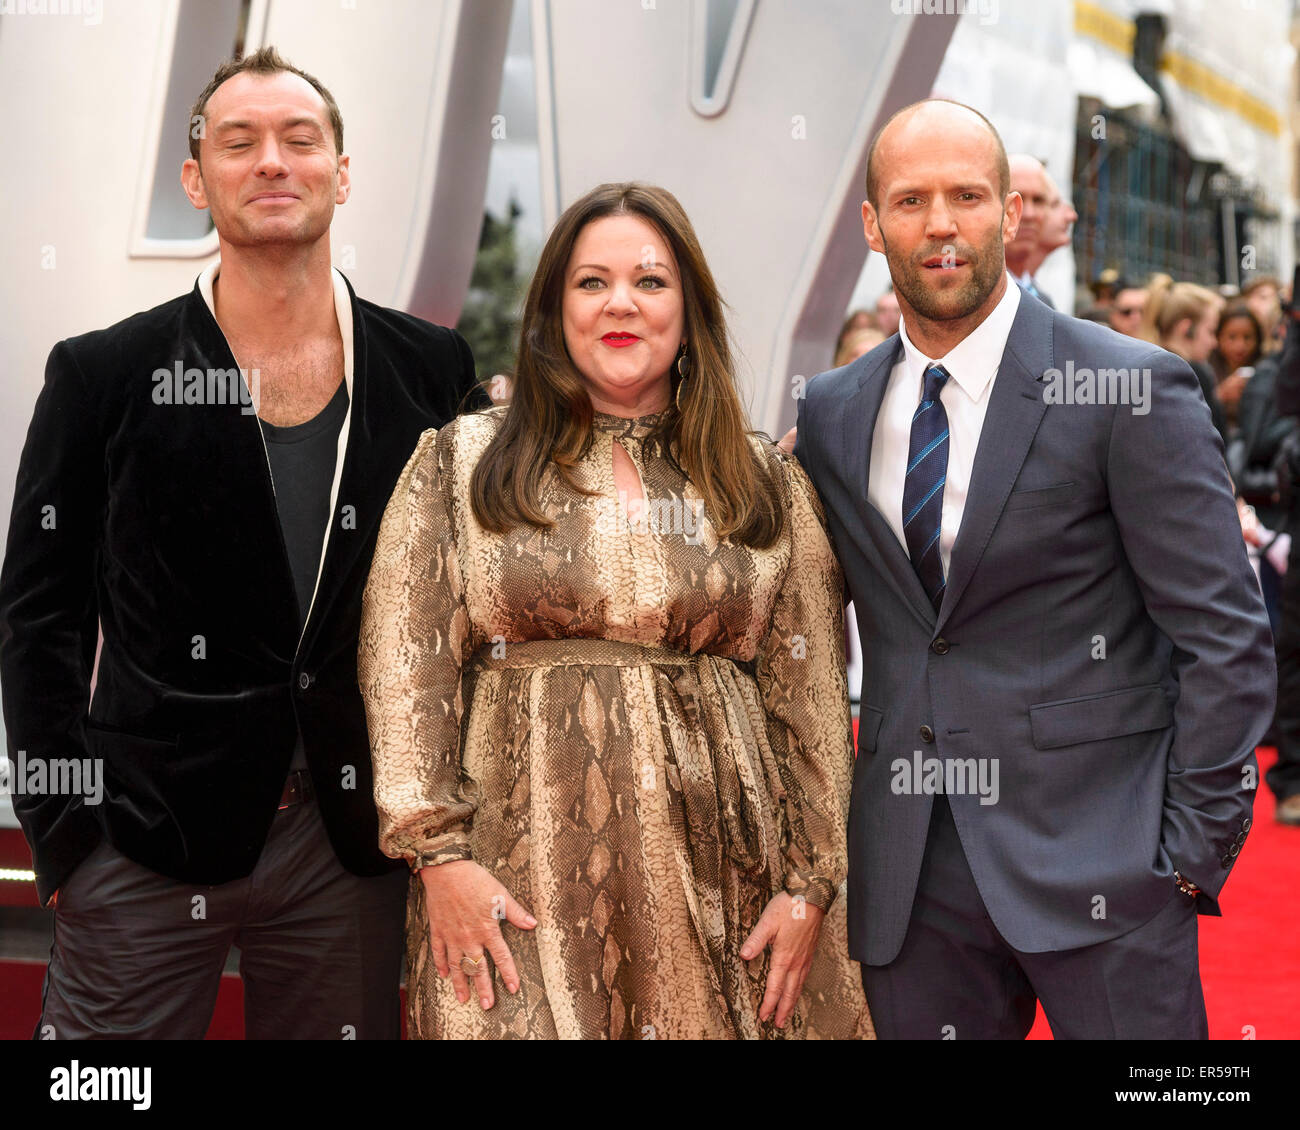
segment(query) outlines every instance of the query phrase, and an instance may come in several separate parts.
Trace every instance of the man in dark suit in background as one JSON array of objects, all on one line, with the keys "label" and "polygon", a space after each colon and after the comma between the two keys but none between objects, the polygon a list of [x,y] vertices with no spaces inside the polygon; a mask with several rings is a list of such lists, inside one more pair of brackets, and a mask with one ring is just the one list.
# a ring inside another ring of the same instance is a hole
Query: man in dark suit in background
[{"label": "man in dark suit in background", "polygon": [[[407,869],[379,853],[366,724],[355,673],[361,603],[380,518],[421,431],[444,424],[476,388],[470,350],[457,333],[359,299],[331,265],[329,224],[351,189],[339,110],[324,86],[268,49],[219,69],[193,111],[202,124],[181,178],[194,207],[210,208],[222,253],[187,296],[54,347],[21,459],[0,588],[0,673],[17,811],[34,856],[39,898],[57,909],[39,1036],[202,1038],[230,947],[239,945],[249,1038],[395,1038]],[[93,700],[89,697],[98,628],[104,633]]]},{"label": "man in dark suit in background", "polygon": [[[1043,173],[1048,189],[1048,204],[1046,214],[1039,233],[1039,253],[1041,257],[1035,271],[1055,252],[1071,244],[1074,224],[1078,219],[1078,214],[1070,200],[1064,197],[1054,180],[1044,167]],[[1044,293],[1038,297],[1054,309],[1056,304]]]},{"label": "man in dark suit in background", "polygon": [[1059,190],[1053,199],[1054,187],[1042,162],[1030,154],[1013,154],[1008,160],[1011,190],[1017,193],[1022,202],[1021,220],[1016,235],[1005,247],[1006,267],[1021,288],[1051,308],[1055,308],[1054,302],[1038,285],[1035,275],[1052,249],[1046,246],[1053,234],[1050,229],[1057,220],[1055,210],[1059,205]]},{"label": "man in dark suit in background", "polygon": [[1256,745],[1272,710],[1276,679],[1266,614],[1246,555],[1221,448],[1193,372],[1175,355],[1053,311],[1019,291],[1006,272],[1003,247],[1015,237],[1021,207],[996,130],[971,108],[933,99],[897,113],[877,136],[869,158],[864,227],[871,248],[886,255],[904,318],[899,334],[849,365],[814,378],[800,407],[796,453],[819,489],[856,610],[864,654],[861,718],[849,824],[849,942],[881,1037],[1023,1038],[1040,1001],[1057,1037],[1192,1038],[1208,1034],[1197,956],[1197,914],[1219,914],[1218,897],[1251,825]]}]

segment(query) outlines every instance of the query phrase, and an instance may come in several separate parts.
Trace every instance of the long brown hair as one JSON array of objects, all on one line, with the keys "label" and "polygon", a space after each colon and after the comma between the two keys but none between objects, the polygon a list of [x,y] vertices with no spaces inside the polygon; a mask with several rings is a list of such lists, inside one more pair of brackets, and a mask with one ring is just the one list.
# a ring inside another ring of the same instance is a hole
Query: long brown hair
[{"label": "long brown hair", "polygon": [[668,244],[681,274],[689,370],[678,408],[676,393],[680,380],[673,368],[670,406],[654,435],[663,451],[699,491],[707,517],[718,534],[757,549],[772,545],[784,530],[785,512],[776,476],[782,473],[774,455],[760,460],[749,442],[750,427],[738,393],[721,298],[689,220],[677,199],[664,188],[632,182],[601,184],[570,206],[558,220],[544,246],[524,304],[512,398],[502,424],[475,467],[469,488],[473,515],[483,528],[500,534],[523,522],[542,529],[554,525],[540,505],[540,488],[548,463],[575,493],[593,495],[577,483],[573,469],[591,447],[593,410],[589,394],[565,344],[562,314],[564,280],[575,243],[587,224],[610,215],[635,215],[655,228]]},{"label": "long brown hair", "polygon": [[1218,343],[1226,326],[1234,320],[1246,320],[1252,325],[1255,336],[1255,346],[1250,355],[1244,363],[1245,366],[1255,366],[1264,354],[1265,334],[1262,324],[1252,309],[1243,302],[1237,302],[1225,306],[1220,314],[1216,329],[1216,344],[1210,355],[1209,362],[1218,380],[1223,381],[1239,367],[1230,365],[1224,356]]}]

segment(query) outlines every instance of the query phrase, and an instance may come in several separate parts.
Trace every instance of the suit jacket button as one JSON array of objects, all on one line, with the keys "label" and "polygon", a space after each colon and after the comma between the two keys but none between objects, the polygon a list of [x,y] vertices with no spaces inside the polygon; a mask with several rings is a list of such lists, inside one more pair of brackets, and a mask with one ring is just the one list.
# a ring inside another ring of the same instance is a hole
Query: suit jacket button
[{"label": "suit jacket button", "polygon": [[312,676],[305,672],[300,674],[298,681],[299,688],[304,691],[310,688],[314,680]]},{"label": "suit jacket button", "polygon": [[931,645],[931,650],[936,654],[943,655],[948,653],[950,645],[944,638],[940,637],[933,641]]},{"label": "suit jacket button", "polygon": [[1248,831],[1252,824],[1252,817],[1245,817],[1242,823],[1242,828],[1243,832]]},{"label": "suit jacket button", "polygon": [[1230,847],[1228,854],[1230,857],[1235,858],[1239,853],[1241,845],[1239,841]]},{"label": "suit jacket button", "polygon": [[922,741],[928,743],[932,743],[935,737],[934,730],[928,725],[922,725],[919,731],[919,735]]}]

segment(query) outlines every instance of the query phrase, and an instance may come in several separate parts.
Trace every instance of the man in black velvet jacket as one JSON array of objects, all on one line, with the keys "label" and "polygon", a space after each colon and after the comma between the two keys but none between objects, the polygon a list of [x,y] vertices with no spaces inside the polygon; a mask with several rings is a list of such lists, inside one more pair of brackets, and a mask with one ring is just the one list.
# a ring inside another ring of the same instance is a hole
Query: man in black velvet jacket
[{"label": "man in black velvet jacket", "polygon": [[181,177],[193,205],[210,208],[222,253],[186,296],[54,347],[22,455],[0,588],[0,665],[15,807],[32,849],[40,901],[57,909],[39,1036],[202,1037],[231,944],[239,946],[249,1037],[395,1038],[406,869],[379,852],[366,724],[355,671],[361,597],[386,501],[421,432],[483,402],[468,346],[455,332],[359,299],[330,263],[329,222],[350,189],[338,107],[318,81],[266,50],[220,69],[195,107],[202,129]]}]

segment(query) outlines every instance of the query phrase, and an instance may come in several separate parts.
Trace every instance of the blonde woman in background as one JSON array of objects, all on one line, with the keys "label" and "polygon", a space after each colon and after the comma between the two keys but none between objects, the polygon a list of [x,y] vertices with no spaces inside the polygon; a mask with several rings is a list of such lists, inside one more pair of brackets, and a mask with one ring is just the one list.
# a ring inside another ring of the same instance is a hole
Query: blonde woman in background
[{"label": "blonde woman in background", "polygon": [[1210,355],[1217,343],[1217,322],[1223,299],[1212,290],[1196,284],[1173,281],[1166,273],[1152,276],[1147,288],[1147,298],[1140,337],[1174,353],[1186,360],[1197,376],[1215,427],[1226,445],[1231,437],[1225,404],[1230,403],[1234,413],[1244,385],[1244,377],[1228,378],[1235,383],[1218,384],[1209,363]]},{"label": "blonde woman in background", "polygon": [[885,340],[885,335],[878,329],[868,327],[851,330],[842,337],[834,357],[832,367],[836,368],[849,363],[873,349]]}]

